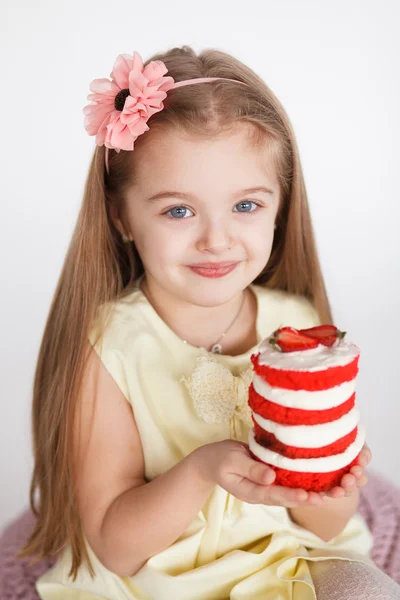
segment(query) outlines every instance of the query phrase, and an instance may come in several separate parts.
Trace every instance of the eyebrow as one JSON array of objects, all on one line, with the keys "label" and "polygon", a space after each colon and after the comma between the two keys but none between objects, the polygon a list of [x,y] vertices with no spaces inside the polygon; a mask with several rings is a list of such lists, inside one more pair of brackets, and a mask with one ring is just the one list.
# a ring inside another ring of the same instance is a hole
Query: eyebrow
[{"label": "eyebrow", "polygon": [[[196,199],[194,194],[176,191],[167,191],[162,191],[147,198],[145,202],[154,202],[159,200],[163,198],[168,198],[172,197],[181,199],[186,200]],[[247,194],[261,192],[271,194],[273,194],[273,190],[265,186],[258,186],[256,187],[246,188],[235,193],[234,196],[237,197]]]}]

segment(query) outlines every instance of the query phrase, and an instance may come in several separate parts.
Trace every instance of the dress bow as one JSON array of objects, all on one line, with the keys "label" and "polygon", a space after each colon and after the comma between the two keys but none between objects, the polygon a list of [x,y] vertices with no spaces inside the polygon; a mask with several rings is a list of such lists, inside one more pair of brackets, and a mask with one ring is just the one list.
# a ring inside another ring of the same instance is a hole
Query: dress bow
[{"label": "dress bow", "polygon": [[234,422],[238,419],[248,427],[253,425],[251,416],[252,412],[248,404],[248,391],[253,375],[253,370],[251,365],[236,376],[227,368],[207,353],[202,353],[197,359],[196,367],[188,378],[182,377],[180,382],[184,382],[190,392],[197,415],[207,423],[219,424],[233,419],[233,430],[232,434],[236,437],[237,428]]}]

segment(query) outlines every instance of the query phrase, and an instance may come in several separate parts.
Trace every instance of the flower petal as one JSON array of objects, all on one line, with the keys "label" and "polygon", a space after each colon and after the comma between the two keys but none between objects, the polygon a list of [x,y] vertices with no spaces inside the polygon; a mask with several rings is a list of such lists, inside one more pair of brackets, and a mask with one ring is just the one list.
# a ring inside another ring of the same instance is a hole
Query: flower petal
[{"label": "flower petal", "polygon": [[112,118],[112,114],[111,112],[103,121],[98,129],[96,136],[96,144],[99,146],[103,145],[107,134],[107,127],[109,123]]},{"label": "flower petal", "polygon": [[120,117],[122,123],[127,125],[132,135],[136,137],[144,132],[149,130],[149,127],[145,124],[149,117],[145,106],[137,103],[135,99],[128,97],[123,110]]},{"label": "flower petal", "polygon": [[169,71],[166,66],[161,60],[155,60],[157,61],[152,61],[144,67],[143,72],[144,76],[150,81],[160,78]]},{"label": "flower petal", "polygon": [[101,127],[105,120],[110,120],[111,112],[103,111],[102,112],[98,112],[95,116],[91,114],[87,115],[84,120],[84,127],[89,135],[96,135]]},{"label": "flower petal", "polygon": [[90,135],[95,135],[103,125],[105,120],[107,120],[107,124],[111,116],[114,111],[114,107],[110,104],[98,104],[94,103],[90,104],[83,108],[83,112],[85,116],[84,123],[84,127],[89,134]]},{"label": "flower petal", "polygon": [[133,56],[127,54],[123,54],[119,55],[115,61],[110,77],[114,80],[121,89],[125,89],[129,87],[129,73],[133,70],[137,71],[142,72],[143,68],[143,62],[139,54],[135,50]]},{"label": "flower petal", "polygon": [[108,95],[88,94],[87,99],[98,104],[102,104],[103,105],[107,104],[113,106],[114,102],[115,96]]},{"label": "flower petal", "polygon": [[93,92],[102,96],[111,96],[115,97],[119,93],[120,89],[116,84],[108,79],[103,78],[101,79],[96,79],[91,82],[89,88]]},{"label": "flower petal", "polygon": [[125,100],[124,108],[123,111],[131,111],[135,110],[135,109],[138,104],[138,99],[135,97],[130,96],[132,95],[128,95]]},{"label": "flower petal", "polygon": [[164,77],[160,80],[159,80],[152,82],[152,85],[157,85],[159,89],[160,90],[167,91],[173,87],[175,83],[175,82],[173,78],[169,76],[165,77]]},{"label": "flower petal", "polygon": [[143,94],[143,90],[145,90],[148,84],[148,81],[141,71],[133,70],[129,73],[129,85],[130,95],[134,97],[141,97]]},{"label": "flower petal", "polygon": [[[162,100],[165,98],[155,98],[151,97],[152,98],[145,98],[141,100],[141,103],[147,107],[150,108],[154,109],[152,114],[159,111],[163,109],[163,104]],[[161,93],[164,94],[164,97],[167,95],[163,92]]]},{"label": "flower petal", "polygon": [[149,128],[146,123],[147,122],[142,119],[134,123],[128,123],[128,128],[131,133],[135,138],[149,130]]},{"label": "flower petal", "polygon": [[119,90],[118,86],[106,78],[93,80],[90,85],[90,89],[93,93],[87,97],[91,102],[82,109],[85,116],[84,126],[89,135],[96,135],[96,142],[99,146],[103,143],[105,136],[105,127],[109,124],[114,108],[114,99]]},{"label": "flower petal", "polygon": [[111,145],[107,147],[118,148],[124,150],[133,150],[134,144],[134,140],[127,126],[122,123],[121,122],[119,115],[111,122],[107,126],[106,142]]},{"label": "flower petal", "polygon": [[145,99],[160,98],[160,100],[163,100],[167,95],[167,94],[164,90],[160,90],[155,86],[147,86],[145,90],[144,91],[143,96]]}]

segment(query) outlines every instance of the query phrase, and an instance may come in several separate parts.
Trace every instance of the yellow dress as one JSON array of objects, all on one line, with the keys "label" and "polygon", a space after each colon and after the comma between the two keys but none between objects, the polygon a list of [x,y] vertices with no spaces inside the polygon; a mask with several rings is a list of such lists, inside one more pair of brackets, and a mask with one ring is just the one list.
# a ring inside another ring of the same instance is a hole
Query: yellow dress
[{"label": "yellow dress", "polygon": [[[71,557],[69,547],[65,548],[58,562],[37,580],[37,591],[42,600],[93,600],[97,599],[128,600],[315,600],[316,596],[307,561],[335,558],[371,563],[372,536],[363,518],[357,513],[338,536],[327,542],[292,521],[286,507],[244,503],[217,485],[202,509],[177,541],[151,559],[133,577],[120,577],[104,567],[87,544],[96,574],[94,581],[83,565],[75,582],[68,578]],[[247,402],[247,389],[251,378],[250,355],[258,346],[239,356],[215,355],[185,343],[164,323],[139,288],[135,288],[115,303],[115,311],[103,337],[94,348],[132,407],[143,446],[146,479],[151,480],[170,468],[199,446],[229,438],[247,441],[250,423]],[[289,325],[299,328],[315,326],[319,321],[316,311],[306,298],[252,284],[258,307],[256,327],[259,342],[280,326]],[[95,326],[89,336],[91,343],[96,332]]]}]

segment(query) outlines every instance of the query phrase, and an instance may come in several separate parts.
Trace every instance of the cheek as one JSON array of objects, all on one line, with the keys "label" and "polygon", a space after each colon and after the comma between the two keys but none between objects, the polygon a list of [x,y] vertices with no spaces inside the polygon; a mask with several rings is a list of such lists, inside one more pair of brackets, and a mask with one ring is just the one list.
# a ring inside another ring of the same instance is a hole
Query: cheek
[{"label": "cheek", "polygon": [[247,249],[252,258],[258,259],[259,258],[264,260],[269,257],[272,248],[274,232],[274,228],[273,224],[259,223],[261,224],[257,227],[250,229],[246,236],[246,241]]},{"label": "cheek", "polygon": [[180,235],[172,230],[161,227],[153,227],[146,230],[142,229],[135,237],[137,249],[142,258],[143,262],[154,267],[159,268],[178,261],[182,262],[182,256],[187,255],[187,244],[184,236]]}]

